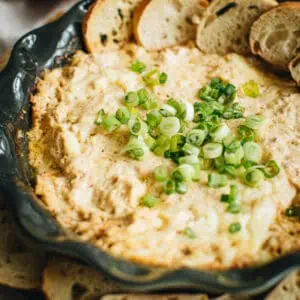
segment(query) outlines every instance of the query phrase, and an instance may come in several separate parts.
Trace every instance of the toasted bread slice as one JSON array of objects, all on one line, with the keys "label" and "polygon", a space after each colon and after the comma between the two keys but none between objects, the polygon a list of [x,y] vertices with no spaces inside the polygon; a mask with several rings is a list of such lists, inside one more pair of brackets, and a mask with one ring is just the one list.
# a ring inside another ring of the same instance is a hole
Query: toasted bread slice
[{"label": "toasted bread slice", "polygon": [[289,69],[291,73],[292,78],[296,81],[297,85],[300,86],[300,55],[299,53],[289,64]]},{"label": "toasted bread slice", "polygon": [[287,71],[289,62],[300,53],[300,2],[287,2],[276,7],[259,17],[257,21],[255,21],[251,29],[250,40],[251,49],[254,54],[257,54],[270,63],[278,69]]},{"label": "toasted bread slice", "polygon": [[121,288],[116,284],[106,278],[95,270],[89,267],[66,258],[55,258],[50,261],[44,271],[42,288],[48,300],[63,300],[86,299],[100,299],[101,296],[106,294],[120,292]]},{"label": "toasted bread slice", "polygon": [[232,52],[247,55],[251,53],[249,45],[249,40],[250,28],[254,21],[264,12],[277,5],[276,0],[214,0],[209,6],[203,15],[197,29],[196,43],[200,50],[206,53],[217,53],[223,55]]},{"label": "toasted bread slice", "polygon": [[192,18],[195,14],[200,16],[209,3],[205,0],[144,0],[137,8],[134,13],[133,25],[134,35],[138,43],[148,50],[157,50],[176,45],[195,38],[196,32],[196,25],[192,23]]},{"label": "toasted bread slice", "polygon": [[9,217],[7,210],[1,208],[0,213],[0,284],[6,285],[12,287],[22,289],[39,289],[41,285],[41,276],[45,261],[45,258],[43,254],[28,250],[17,238],[14,232],[14,228],[12,222]]},{"label": "toasted bread slice", "polygon": [[131,39],[132,35],[132,21],[133,11],[137,5],[142,1],[140,0],[122,0],[118,1],[112,0],[97,0],[90,8],[83,21],[82,27],[84,40],[86,47],[89,52],[100,52],[104,50],[109,50],[118,48]]}]

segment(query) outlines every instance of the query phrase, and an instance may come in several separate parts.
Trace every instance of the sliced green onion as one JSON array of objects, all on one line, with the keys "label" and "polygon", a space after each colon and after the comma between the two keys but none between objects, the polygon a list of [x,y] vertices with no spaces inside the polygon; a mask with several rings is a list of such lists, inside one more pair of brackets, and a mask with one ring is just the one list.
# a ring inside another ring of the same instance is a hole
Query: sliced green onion
[{"label": "sliced green onion", "polygon": [[167,180],[164,186],[164,192],[168,195],[169,195],[175,192],[175,181],[170,179],[168,180]]},{"label": "sliced green onion", "polygon": [[140,204],[141,202],[141,205],[146,207],[151,208],[158,204],[159,203],[159,199],[150,194],[148,194],[143,197],[142,198]]},{"label": "sliced green onion", "polygon": [[240,205],[239,205],[235,203],[230,203],[232,204],[229,204],[226,211],[233,214],[237,214],[240,213],[241,210]]},{"label": "sliced green onion", "polygon": [[200,163],[199,164],[201,170],[209,170],[211,168],[213,161],[211,159],[207,159],[199,158]]},{"label": "sliced green onion", "polygon": [[173,107],[176,111],[176,115],[179,119],[183,119],[185,117],[186,113],[186,108],[185,104],[181,103],[178,101],[172,98],[167,101],[167,104]]},{"label": "sliced green onion", "polygon": [[225,164],[225,160],[223,156],[220,156],[218,157],[213,160],[214,166],[218,171],[218,172],[222,173],[224,170]]},{"label": "sliced green onion", "polygon": [[180,126],[180,122],[178,118],[176,117],[166,117],[165,119],[164,117],[159,125],[160,132],[165,135],[170,137],[173,136],[179,132]]},{"label": "sliced green onion", "polygon": [[231,130],[230,133],[223,139],[223,143],[226,149],[227,149],[228,146],[234,141],[235,141],[235,135]]},{"label": "sliced green onion", "polygon": [[253,80],[249,80],[249,81],[243,84],[242,87],[242,91],[246,96],[250,97],[255,98],[259,96],[259,88],[258,84],[254,81]]},{"label": "sliced green onion", "polygon": [[148,132],[148,128],[147,124],[138,118],[133,118],[135,119],[130,119],[128,123],[128,127],[130,131],[131,134],[138,136],[138,135],[142,136],[144,135]]},{"label": "sliced green onion", "polygon": [[214,173],[212,173],[208,175],[208,183],[209,187],[216,188],[218,188],[226,186],[228,182],[227,177],[226,175]]},{"label": "sliced green onion", "polygon": [[200,165],[198,164],[194,164],[192,165],[194,169],[194,174],[192,178],[193,181],[199,181],[201,178],[201,172]]},{"label": "sliced green onion", "polygon": [[145,144],[147,145],[150,150],[153,150],[155,146],[156,140],[148,134],[145,134],[144,137]]},{"label": "sliced green onion", "polygon": [[229,127],[224,123],[214,128],[210,133],[210,135],[213,141],[216,142],[222,142],[224,138],[225,138],[229,135],[230,131]]},{"label": "sliced green onion", "polygon": [[194,104],[194,109],[195,119],[194,117],[195,122],[197,122],[205,120],[207,116],[211,115],[212,114],[214,110],[210,104],[206,102],[200,102],[202,103],[197,102],[195,103]]},{"label": "sliced green onion", "polygon": [[154,150],[153,151],[156,155],[161,156],[163,155],[165,151],[169,150],[170,144],[170,139],[169,137],[164,135],[160,135],[158,139],[156,141],[154,146]]},{"label": "sliced green onion", "polygon": [[131,66],[131,69],[133,72],[140,73],[144,72],[146,69],[146,65],[140,61],[139,60],[135,60],[135,62],[134,60]]},{"label": "sliced green onion", "polygon": [[222,117],[225,119],[236,119],[241,118],[243,117],[244,109],[241,105],[237,103],[234,103],[228,106],[227,106],[223,112]]},{"label": "sliced green onion", "polygon": [[263,124],[265,119],[264,118],[262,115],[252,115],[254,116],[249,116],[247,117],[245,123],[243,124],[247,127],[255,130],[260,128]]},{"label": "sliced green onion", "polygon": [[147,120],[147,124],[148,124],[150,128],[156,128],[160,123],[162,119],[162,115],[157,111],[153,110],[155,111],[148,112],[146,116]]},{"label": "sliced green onion", "polygon": [[185,154],[189,155],[193,155],[198,156],[200,152],[200,149],[188,143],[185,143],[183,147],[182,146],[182,150]]},{"label": "sliced green onion", "polygon": [[285,212],[285,215],[289,217],[295,217],[300,219],[300,206],[292,206],[288,208],[287,208]]},{"label": "sliced green onion", "polygon": [[226,164],[223,169],[224,172],[232,177],[234,177],[234,179],[237,175],[237,168],[236,170],[235,166],[228,164]]},{"label": "sliced green onion", "polygon": [[194,168],[190,165],[186,164],[182,164],[174,170],[172,174],[172,178],[176,181],[180,182],[185,181],[190,181],[193,177],[195,172]]},{"label": "sliced green onion", "polygon": [[268,178],[272,178],[278,175],[280,171],[280,168],[276,162],[277,161],[271,160],[265,164],[264,168],[262,168],[262,172],[263,172],[265,177]]},{"label": "sliced green onion", "polygon": [[261,159],[262,153],[261,148],[257,143],[248,141],[250,142],[246,142],[243,146],[244,154],[244,159],[248,161],[253,161],[251,162],[259,163]]},{"label": "sliced green onion", "polygon": [[181,150],[181,149],[185,143],[185,139],[186,140],[184,136],[180,134],[176,134],[178,135],[175,135],[171,137],[170,149],[173,153],[174,152]]},{"label": "sliced green onion", "polygon": [[224,156],[226,164],[235,165],[235,166],[240,165],[244,156],[244,151],[242,147],[241,146],[234,151],[236,152],[228,152],[227,148],[225,152],[224,151]]},{"label": "sliced green onion", "polygon": [[139,105],[139,98],[136,92],[128,92],[125,97],[125,104],[131,107],[134,107]]},{"label": "sliced green onion", "polygon": [[241,146],[241,142],[235,139],[233,139],[231,143],[226,146],[226,151],[229,153],[233,153],[237,151]]},{"label": "sliced green onion", "polygon": [[239,194],[238,187],[235,185],[230,185],[230,193],[228,195],[224,194],[221,197],[221,202],[226,202],[230,204],[235,204],[237,205],[240,200],[240,196]]},{"label": "sliced green onion", "polygon": [[162,72],[161,74],[160,72],[159,79],[159,83],[162,84],[166,83],[167,79],[168,79],[168,75],[166,73]]},{"label": "sliced green onion", "polygon": [[234,100],[236,96],[236,87],[232,84],[228,83],[225,88],[225,91],[224,92],[226,96],[226,98],[224,102],[226,104],[234,101]]},{"label": "sliced green onion", "polygon": [[185,106],[185,115],[184,120],[188,121],[192,121],[194,118],[194,108],[193,104],[190,103],[186,103]]},{"label": "sliced green onion", "polygon": [[201,88],[199,92],[199,98],[205,101],[214,101],[218,99],[219,95],[219,91],[216,89],[214,89],[209,86],[205,86]]},{"label": "sliced green onion", "polygon": [[137,91],[137,95],[139,100],[139,105],[142,106],[148,102],[149,102],[153,99],[152,98],[150,94],[146,89],[142,88]]},{"label": "sliced green onion", "polygon": [[168,178],[168,170],[166,166],[162,165],[160,165],[155,168],[153,172],[155,180],[159,182],[165,182]]},{"label": "sliced green onion", "polygon": [[197,238],[197,237],[194,231],[190,227],[186,227],[183,232],[185,236],[186,236],[190,239],[194,239]]},{"label": "sliced green onion", "polygon": [[159,80],[160,73],[159,70],[155,69],[147,73],[143,76],[143,81],[144,79],[145,84],[151,87],[152,87],[159,84],[160,83]]},{"label": "sliced green onion", "polygon": [[102,123],[101,123],[103,127],[106,131],[111,132],[117,129],[121,126],[121,123],[113,116],[107,116],[103,118]]},{"label": "sliced green onion", "polygon": [[264,174],[261,170],[257,169],[250,169],[246,171],[244,179],[245,183],[250,186],[254,187],[259,185],[264,179]]},{"label": "sliced green onion", "polygon": [[186,139],[187,143],[189,143],[195,146],[200,146],[203,142],[204,141],[206,136],[206,132],[200,129],[193,129],[187,134]]},{"label": "sliced green onion", "polygon": [[194,155],[187,155],[189,156],[184,156],[179,158],[179,162],[180,166],[182,164],[187,164],[192,165],[199,164],[200,160],[199,160],[198,156]]},{"label": "sliced green onion", "polygon": [[217,143],[207,143],[207,144],[203,146],[203,154],[204,158],[209,159],[217,158],[218,157],[222,155],[223,150],[223,146],[221,144]]},{"label": "sliced green onion", "polygon": [[177,164],[179,164],[179,161],[180,157],[184,156],[184,152],[182,151],[179,151],[175,152],[171,152],[171,153],[170,157],[173,162]]},{"label": "sliced green onion", "polygon": [[102,109],[98,111],[96,115],[96,117],[94,123],[96,125],[101,125],[101,124],[103,120],[106,115],[105,111]]},{"label": "sliced green onion", "polygon": [[137,136],[130,136],[129,140],[127,144],[124,149],[125,150],[123,151],[127,153],[129,157],[139,160],[140,159],[147,153],[148,149],[144,142],[144,140],[141,136],[135,137]]},{"label": "sliced green onion", "polygon": [[165,105],[162,105],[159,111],[160,112],[162,116],[166,117],[171,116],[175,116],[177,111],[176,110],[174,107],[168,104],[163,104]]},{"label": "sliced green onion", "polygon": [[158,104],[156,100],[151,98],[150,100],[141,105],[141,107],[145,109],[145,110],[156,109],[158,106]]},{"label": "sliced green onion", "polygon": [[176,193],[181,194],[185,194],[187,191],[187,187],[185,183],[184,182],[180,182],[176,181],[175,185],[175,189]]},{"label": "sliced green onion", "polygon": [[240,125],[237,130],[239,135],[242,140],[242,142],[251,141],[253,141],[255,138],[255,133],[253,129],[248,127],[244,125]]},{"label": "sliced green onion", "polygon": [[241,224],[237,222],[235,223],[233,223],[229,225],[228,229],[229,233],[233,234],[239,232],[241,229]]},{"label": "sliced green onion", "polygon": [[119,121],[123,124],[127,124],[130,118],[130,114],[129,110],[125,107],[121,107],[123,108],[119,108],[116,113],[116,117],[118,121]]}]

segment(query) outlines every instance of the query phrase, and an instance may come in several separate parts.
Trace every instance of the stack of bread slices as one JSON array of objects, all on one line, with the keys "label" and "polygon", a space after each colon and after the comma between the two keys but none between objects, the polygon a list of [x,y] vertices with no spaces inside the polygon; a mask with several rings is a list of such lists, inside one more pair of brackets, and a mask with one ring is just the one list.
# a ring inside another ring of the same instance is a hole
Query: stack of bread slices
[{"label": "stack of bread slices", "polygon": [[198,48],[205,53],[216,53],[222,55],[233,52],[243,55],[257,55],[267,62],[275,70],[282,72],[289,72],[298,85],[300,85],[300,1],[280,3],[275,0],[216,0],[212,1],[204,0],[97,0],[91,7],[83,23],[83,33],[87,50],[91,52],[98,52],[115,49],[133,40],[149,51],[159,50],[185,43],[190,40],[194,40]]}]

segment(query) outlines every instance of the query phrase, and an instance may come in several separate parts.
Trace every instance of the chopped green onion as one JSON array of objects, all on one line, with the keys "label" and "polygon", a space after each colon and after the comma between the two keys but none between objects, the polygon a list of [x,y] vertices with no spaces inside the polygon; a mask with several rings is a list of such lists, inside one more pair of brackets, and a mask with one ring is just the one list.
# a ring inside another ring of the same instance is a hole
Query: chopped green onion
[{"label": "chopped green onion", "polygon": [[264,180],[264,176],[263,172],[258,169],[250,169],[246,171],[245,175],[244,180],[246,184],[253,187],[257,186]]},{"label": "chopped green onion", "polygon": [[151,87],[152,87],[159,84],[160,83],[159,80],[160,73],[159,70],[155,69],[147,73],[143,76],[143,81],[144,79],[145,84]]},{"label": "chopped green onion", "polygon": [[239,205],[235,203],[231,203],[233,204],[229,204],[226,211],[233,214],[237,214],[240,213],[241,209]]},{"label": "chopped green onion", "polygon": [[207,144],[203,146],[203,154],[204,158],[208,159],[212,159],[218,157],[222,155],[223,147],[221,144],[217,143],[207,143]]},{"label": "chopped green onion", "polygon": [[150,194],[148,194],[143,197],[142,198],[140,204],[141,202],[141,205],[146,207],[151,208],[158,204],[159,203],[159,199]]},{"label": "chopped green onion", "polygon": [[262,172],[263,172],[265,177],[268,178],[272,178],[278,175],[280,171],[280,168],[276,162],[277,161],[271,160],[265,164],[264,168],[262,168]]},{"label": "chopped green onion", "polygon": [[250,142],[246,142],[243,146],[244,154],[244,159],[248,161],[253,161],[251,162],[259,163],[261,159],[262,153],[261,148],[257,143],[249,141]]},{"label": "chopped green onion", "polygon": [[195,172],[194,168],[190,165],[186,164],[182,164],[174,170],[172,174],[172,178],[176,181],[180,182],[185,181],[190,181],[193,177]]},{"label": "chopped green onion", "polygon": [[129,140],[127,144],[124,149],[124,153],[125,151],[128,155],[130,157],[137,160],[141,159],[145,154],[148,150],[147,146],[145,145],[144,140],[141,136],[135,137],[137,136],[130,136]]},{"label": "chopped green onion", "polygon": [[241,224],[237,222],[235,223],[233,223],[229,225],[228,229],[229,233],[233,234],[239,232],[241,229]]},{"label": "chopped green onion", "polygon": [[185,236],[186,236],[191,239],[193,239],[197,238],[197,237],[194,231],[190,227],[186,227],[183,232]]},{"label": "chopped green onion", "polygon": [[259,87],[255,81],[251,80],[249,80],[249,81],[243,84],[242,87],[242,92],[247,96],[253,98],[255,98],[259,96]]},{"label": "chopped green onion", "polygon": [[131,66],[131,69],[133,72],[140,73],[144,72],[146,69],[146,65],[140,61],[139,60],[135,60],[135,62],[134,60]]},{"label": "chopped green onion", "polygon": [[225,164],[225,160],[223,156],[220,156],[218,157],[213,160],[214,166],[221,174],[224,170]]},{"label": "chopped green onion", "polygon": [[235,139],[233,139],[231,143],[226,146],[226,151],[229,153],[233,153],[237,151],[241,146],[241,142]]},{"label": "chopped green onion", "polygon": [[177,111],[176,110],[174,107],[168,104],[163,104],[165,105],[162,105],[159,111],[160,112],[162,116],[166,117],[171,116],[175,116]]},{"label": "chopped green onion", "polygon": [[195,118],[194,117],[195,122],[197,122],[205,120],[207,116],[211,115],[212,114],[214,110],[210,104],[206,102],[200,102],[202,103],[197,102],[193,104],[195,105],[194,106]]},{"label": "chopped green onion", "polygon": [[230,131],[229,127],[224,123],[214,128],[210,133],[210,135],[213,141],[216,142],[222,142],[224,138],[225,138],[229,135]]},{"label": "chopped green onion", "polygon": [[245,123],[243,124],[247,127],[255,130],[260,128],[263,124],[265,119],[264,118],[263,116],[259,115],[255,115],[247,117]]},{"label": "chopped green onion", "polygon": [[244,125],[240,125],[237,130],[239,135],[242,140],[242,142],[251,141],[253,141],[255,138],[255,133],[253,129],[248,127]]},{"label": "chopped green onion", "polygon": [[173,136],[179,132],[180,126],[180,122],[178,118],[176,117],[166,117],[165,119],[164,117],[159,125],[160,132],[165,135],[170,137]]},{"label": "chopped green onion", "polygon": [[213,161],[211,159],[207,159],[199,158],[200,163],[199,163],[201,171],[202,170],[209,170],[211,168],[212,164]]},{"label": "chopped green onion", "polygon": [[222,174],[212,173],[208,175],[208,183],[209,187],[216,188],[218,188],[226,186],[228,182],[227,180],[227,176]]},{"label": "chopped green onion", "polygon": [[101,125],[101,124],[103,120],[106,115],[105,111],[102,109],[98,111],[96,115],[96,117],[94,123],[96,125]]},{"label": "chopped green onion", "polygon": [[127,124],[130,118],[130,114],[129,110],[125,107],[121,107],[123,108],[119,108],[116,113],[116,117],[118,121],[119,121],[123,124]]},{"label": "chopped green onion", "polygon": [[193,129],[187,134],[186,139],[187,143],[189,143],[195,146],[200,146],[203,142],[204,141],[206,136],[206,132],[200,129]]},{"label": "chopped green onion", "polygon": [[189,156],[184,156],[179,158],[179,162],[180,166],[182,164],[187,164],[192,165],[199,164],[200,161],[199,160],[198,156],[194,155],[187,155]]},{"label": "chopped green onion", "polygon": [[169,137],[164,135],[160,135],[158,139],[156,141],[154,146],[154,150],[153,151],[156,155],[161,156],[163,155],[165,151],[169,150],[170,144],[170,139]]},{"label": "chopped green onion", "polygon": [[221,197],[221,202],[226,202],[230,204],[236,204],[240,201],[240,197],[238,189],[239,188],[235,185],[230,185],[230,193],[228,195],[224,194]]},{"label": "chopped green onion", "polygon": [[167,180],[164,186],[164,192],[168,195],[169,195],[175,192],[175,181],[174,181],[170,179],[168,180]]},{"label": "chopped green onion", "polygon": [[162,72],[161,74],[160,72],[159,79],[159,83],[162,84],[166,83],[167,79],[168,79],[168,75],[166,73]]},{"label": "chopped green onion", "polygon": [[179,151],[183,146],[185,144],[185,140],[186,140],[184,136],[180,134],[176,134],[178,135],[175,135],[171,137],[170,150],[173,152]]},{"label": "chopped green onion", "polygon": [[173,107],[176,111],[176,115],[179,119],[183,119],[185,117],[186,113],[186,108],[185,104],[181,103],[178,101],[172,98],[167,101],[167,104]]},{"label": "chopped green onion", "polygon": [[125,97],[125,104],[131,107],[134,107],[139,105],[139,98],[136,92],[128,92]]},{"label": "chopped green onion", "polygon": [[187,121],[192,121],[194,118],[194,108],[193,104],[189,103],[186,103],[185,106],[185,113],[184,120]]},{"label": "chopped green onion", "polygon": [[292,206],[288,208],[287,208],[285,212],[285,215],[289,217],[295,217],[300,219],[300,206]]},{"label": "chopped green onion", "polygon": [[227,149],[227,148],[231,143],[235,141],[235,135],[231,130],[230,133],[223,139],[223,143],[226,149]]},{"label": "chopped green onion", "polygon": [[128,127],[130,131],[131,134],[138,136],[138,135],[141,136],[145,135],[148,131],[148,127],[147,124],[138,118],[133,118],[135,119],[130,119],[128,123]]},{"label": "chopped green onion", "polygon": [[187,187],[185,183],[183,182],[177,182],[176,180],[175,187],[175,191],[179,194],[185,194],[187,191]]},{"label": "chopped green onion", "polygon": [[182,152],[183,150],[185,154],[190,155],[194,155],[198,156],[200,152],[200,149],[188,143],[185,143],[183,147],[182,148]]},{"label": "chopped green onion", "polygon": [[234,151],[236,152],[230,152],[226,149],[225,153],[224,151],[224,156],[226,164],[235,165],[235,166],[240,165],[244,156],[244,151],[242,147],[241,146]]},{"label": "chopped green onion", "polygon": [[223,118],[228,120],[231,119],[236,119],[241,118],[243,117],[244,109],[241,105],[237,103],[234,103],[226,107],[222,115]]},{"label": "chopped green onion", "polygon": [[237,176],[237,172],[236,168],[232,165],[228,164],[226,164],[223,169],[224,172],[232,177],[236,177]]},{"label": "chopped green onion", "polygon": [[201,172],[200,165],[198,164],[194,164],[192,165],[194,169],[194,174],[192,178],[193,181],[199,181],[201,178]]},{"label": "chopped green onion", "polygon": [[214,89],[209,86],[205,86],[201,88],[199,92],[199,98],[205,101],[214,101],[218,99],[219,95],[219,91],[216,89]]},{"label": "chopped green onion", "polygon": [[155,167],[153,174],[154,174],[154,176],[155,180],[159,182],[165,182],[168,178],[168,170],[166,166],[162,165]]},{"label": "chopped green onion", "polygon": [[184,152],[182,151],[179,151],[175,152],[171,152],[170,158],[174,163],[179,164],[179,161],[180,157],[184,156]]},{"label": "chopped green onion", "polygon": [[139,100],[139,105],[142,106],[151,101],[152,99],[152,98],[150,94],[146,89],[142,88],[137,91],[137,95]]},{"label": "chopped green onion", "polygon": [[119,128],[121,124],[114,116],[107,116],[103,118],[102,123],[101,123],[103,127],[106,131],[111,132]]},{"label": "chopped green onion", "polygon": [[146,116],[147,120],[147,124],[148,124],[150,128],[156,128],[160,123],[162,119],[162,115],[157,111],[153,110],[155,111],[148,112]]},{"label": "chopped green onion", "polygon": [[151,98],[150,100],[141,105],[141,107],[145,109],[145,110],[156,109],[158,106],[158,104],[156,100]]},{"label": "chopped green onion", "polygon": [[155,146],[156,140],[148,134],[145,134],[144,137],[145,144],[147,145],[150,150],[153,150]]}]

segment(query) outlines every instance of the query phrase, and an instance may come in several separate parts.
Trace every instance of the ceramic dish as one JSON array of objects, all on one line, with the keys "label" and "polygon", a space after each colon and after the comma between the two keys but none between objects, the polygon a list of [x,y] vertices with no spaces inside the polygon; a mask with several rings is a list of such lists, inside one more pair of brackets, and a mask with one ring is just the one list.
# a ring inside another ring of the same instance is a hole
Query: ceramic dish
[{"label": "ceramic dish", "polygon": [[151,268],[115,258],[88,243],[81,242],[72,234],[60,227],[42,205],[33,192],[34,177],[28,162],[26,132],[30,127],[31,120],[29,96],[33,91],[37,76],[46,68],[62,66],[75,51],[83,48],[81,32],[81,22],[83,17],[92,1],[86,0],[80,2],[60,19],[53,23],[33,31],[19,40],[14,48],[8,65],[0,75],[0,188],[7,194],[13,215],[15,219],[22,237],[29,242],[45,249],[77,257],[125,285],[130,289],[138,291],[148,291],[172,289],[184,289],[199,290],[217,293],[225,292],[243,294],[257,294],[269,288],[279,281],[287,272],[300,267],[300,253],[295,253],[281,258],[265,265],[250,268],[211,272],[188,269],[171,270],[159,268]]}]

